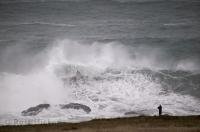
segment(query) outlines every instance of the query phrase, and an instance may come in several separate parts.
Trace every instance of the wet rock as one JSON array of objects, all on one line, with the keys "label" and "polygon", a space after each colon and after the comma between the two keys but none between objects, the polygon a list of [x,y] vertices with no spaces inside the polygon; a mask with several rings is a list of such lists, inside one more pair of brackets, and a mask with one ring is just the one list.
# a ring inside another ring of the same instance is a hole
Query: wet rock
[{"label": "wet rock", "polygon": [[41,112],[43,111],[41,110],[47,109],[51,106],[48,104],[41,104],[37,105],[38,106],[28,108],[28,109],[21,112],[22,116],[34,116],[40,113]]},{"label": "wet rock", "polygon": [[136,112],[134,111],[131,111],[124,113],[124,115],[140,115]]},{"label": "wet rock", "polygon": [[91,112],[91,111],[90,107],[87,106],[82,104],[76,103],[68,103],[70,104],[60,105],[61,109],[74,109],[78,110],[81,109],[85,111],[87,113]]}]

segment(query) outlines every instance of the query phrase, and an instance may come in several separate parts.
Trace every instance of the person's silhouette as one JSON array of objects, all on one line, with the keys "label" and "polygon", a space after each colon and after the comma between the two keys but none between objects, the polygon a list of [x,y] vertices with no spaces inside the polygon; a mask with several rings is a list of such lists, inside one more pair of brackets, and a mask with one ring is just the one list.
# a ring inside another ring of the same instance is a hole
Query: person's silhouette
[{"label": "person's silhouette", "polygon": [[163,115],[162,114],[162,106],[160,105],[158,106],[159,112],[159,116]]}]

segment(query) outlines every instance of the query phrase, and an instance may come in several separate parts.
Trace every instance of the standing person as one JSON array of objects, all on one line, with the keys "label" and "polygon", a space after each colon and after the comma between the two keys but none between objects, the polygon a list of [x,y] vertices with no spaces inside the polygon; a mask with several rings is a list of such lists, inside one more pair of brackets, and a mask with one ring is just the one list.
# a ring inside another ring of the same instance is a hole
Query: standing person
[{"label": "standing person", "polygon": [[162,106],[160,105],[158,106],[159,112],[159,116],[163,115],[162,114]]}]

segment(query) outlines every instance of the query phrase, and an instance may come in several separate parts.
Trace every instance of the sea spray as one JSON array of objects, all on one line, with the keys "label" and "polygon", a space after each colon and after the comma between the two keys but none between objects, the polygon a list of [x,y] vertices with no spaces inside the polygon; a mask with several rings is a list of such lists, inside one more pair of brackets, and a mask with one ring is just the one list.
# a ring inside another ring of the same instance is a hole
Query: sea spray
[{"label": "sea spray", "polygon": [[[12,113],[11,119],[16,118],[28,118],[20,116],[20,112],[30,107],[43,103],[51,104],[51,108],[42,112],[36,116],[38,118],[47,119],[51,119],[55,121],[64,120],[70,121],[75,120],[86,120],[91,118],[110,117],[115,117],[122,116],[127,112],[133,111],[139,115],[152,115],[156,114],[156,109],[157,105],[162,104],[164,107],[164,113],[174,115],[181,115],[196,114],[200,111],[199,104],[199,100],[187,94],[183,95],[174,91],[171,89],[166,89],[160,79],[167,78],[165,74],[159,74],[163,70],[155,69],[151,69],[146,66],[147,62],[151,67],[152,62],[148,60],[145,62],[140,63],[139,59],[135,60],[139,54],[131,52],[132,48],[125,47],[125,46],[118,42],[101,43],[97,42],[90,44],[83,44],[79,42],[65,39],[57,41],[49,47],[46,48],[47,52],[46,64],[38,70],[32,70],[26,74],[6,73],[7,72],[1,73],[1,104],[1,110],[2,116],[10,112]],[[83,112],[80,113],[75,110],[71,111],[72,110],[62,111],[58,106],[67,103],[79,103],[87,105],[91,108],[91,113],[87,114]],[[173,77],[175,72],[171,71]],[[34,117],[27,117],[30,118],[36,118]]]}]

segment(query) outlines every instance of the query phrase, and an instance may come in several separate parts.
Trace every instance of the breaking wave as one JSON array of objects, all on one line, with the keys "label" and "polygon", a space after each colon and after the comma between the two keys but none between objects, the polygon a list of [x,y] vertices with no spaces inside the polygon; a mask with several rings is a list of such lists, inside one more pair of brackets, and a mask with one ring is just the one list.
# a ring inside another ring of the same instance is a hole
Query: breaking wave
[{"label": "breaking wave", "polygon": [[[52,107],[36,116],[37,118],[48,119],[55,121],[63,120],[69,122],[75,120],[81,121],[96,118],[101,118],[127,116],[126,113],[133,112],[137,115],[157,115],[157,106],[162,103],[164,110],[164,114],[177,115],[192,115],[199,114],[200,110],[200,103],[198,94],[200,90],[200,74],[191,71],[178,69],[171,69],[155,68],[155,58],[143,58],[145,57],[138,58],[136,50],[130,47],[121,44],[117,42],[103,43],[96,42],[92,44],[83,44],[75,41],[65,40],[61,41],[57,41],[48,48],[48,61],[44,67],[39,70],[30,72],[26,74],[18,74],[2,72],[0,76],[0,86],[1,90],[0,97],[0,103],[1,123],[6,119],[25,119],[36,118],[34,117],[23,117],[20,115],[21,111],[38,104],[45,103],[52,104]],[[64,103],[79,103],[87,105],[91,108],[91,113],[87,114],[83,112],[71,111],[64,112],[56,106]]]}]

